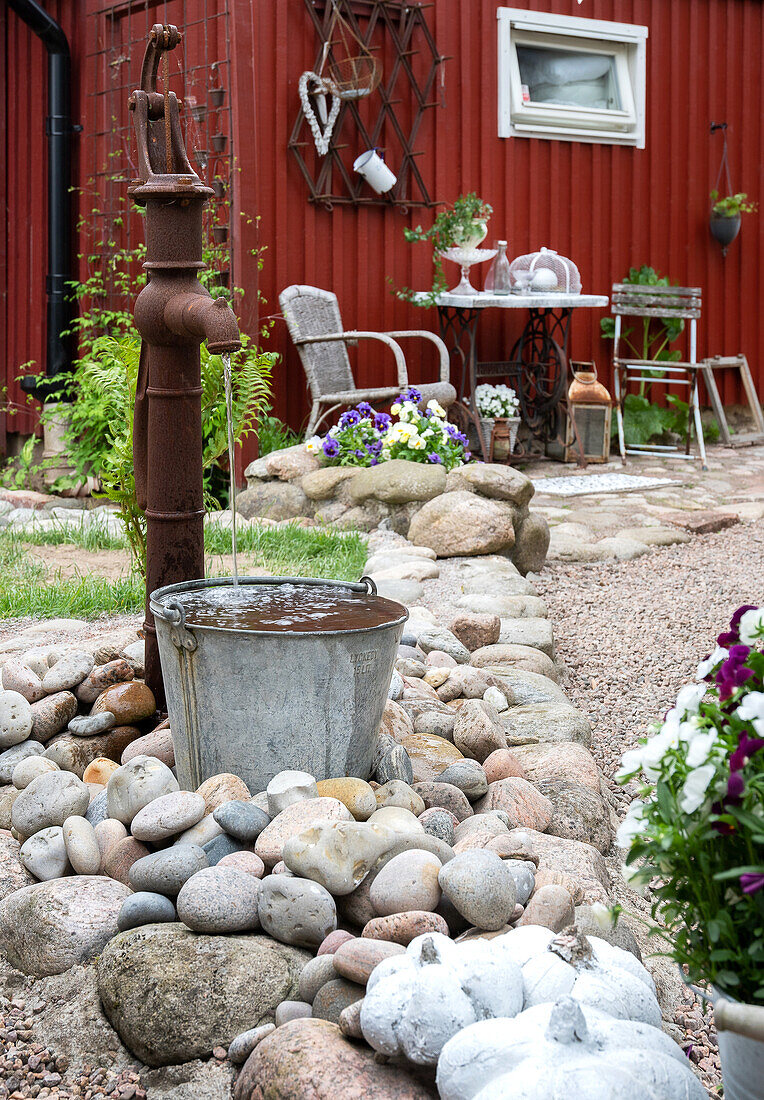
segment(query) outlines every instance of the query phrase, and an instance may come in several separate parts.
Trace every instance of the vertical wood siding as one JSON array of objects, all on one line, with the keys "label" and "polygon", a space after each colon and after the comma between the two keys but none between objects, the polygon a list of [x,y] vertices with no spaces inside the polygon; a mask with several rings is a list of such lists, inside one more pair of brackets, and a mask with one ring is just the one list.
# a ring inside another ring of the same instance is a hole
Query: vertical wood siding
[{"label": "vertical wood siding", "polygon": [[[709,137],[710,121],[727,121],[733,188],[764,202],[764,173],[760,73],[764,41],[764,5],[758,0],[583,0],[516,0],[510,6],[647,25],[647,149],[497,137],[497,3],[491,0],[436,0],[426,13],[440,52],[447,57],[443,91],[439,75],[435,87],[445,106],[427,110],[416,142],[418,164],[432,196],[445,202],[474,189],[495,207],[488,237],[507,237],[511,256],[545,245],[571,257],[580,268],[585,291],[606,292],[634,264],[650,263],[679,283],[703,287],[704,307],[699,336],[700,355],[747,353],[760,393],[764,396],[764,312],[759,304],[764,213],[744,216],[742,232],[725,259],[708,231],[708,194],[715,181],[721,150],[721,136]],[[406,214],[387,207],[335,207],[330,211],[307,202],[307,187],[286,146],[299,105],[298,78],[316,62],[317,42],[303,0],[227,0],[236,32],[232,46],[236,164],[235,208],[259,219],[259,243],[266,248],[259,286],[267,301],[262,315],[278,313],[278,292],[292,282],[312,283],[336,291],[346,326],[373,329],[436,327],[435,316],[395,299],[388,284],[428,287],[432,273],[427,246],[406,244],[403,226],[429,223],[433,212],[414,207]],[[0,182],[7,213],[0,254],[4,267],[3,369],[12,398],[21,396],[12,380],[27,360],[43,361],[45,302],[45,55],[42,46],[12,12],[0,10],[0,43],[4,56],[4,121],[0,131],[5,153]],[[275,381],[276,411],[298,427],[307,412],[303,374],[282,322],[275,322],[269,347],[284,354]],[[103,5],[48,0],[48,7],[71,37],[75,78],[74,118],[87,102],[79,59],[94,49],[92,17],[83,14]],[[574,317],[571,352],[575,358],[595,358],[607,378],[610,348],[599,336],[599,311],[581,311]],[[487,360],[508,354],[522,320],[491,312],[481,322],[479,355]],[[251,226],[234,236],[234,271],[253,302],[259,275],[249,251],[256,243]],[[394,378],[391,362],[362,348],[352,351],[360,385]],[[415,381],[435,377],[433,353],[410,346],[410,376]],[[348,164],[360,150],[349,120],[339,137]],[[94,160],[87,127],[81,138],[79,183]],[[147,24],[170,7],[152,0],[145,13]],[[30,431],[33,421],[24,413],[7,430]],[[721,387],[725,402],[740,400],[730,378]],[[209,0],[185,0],[186,10],[202,9]],[[397,110],[407,120],[412,106],[404,97]]]}]

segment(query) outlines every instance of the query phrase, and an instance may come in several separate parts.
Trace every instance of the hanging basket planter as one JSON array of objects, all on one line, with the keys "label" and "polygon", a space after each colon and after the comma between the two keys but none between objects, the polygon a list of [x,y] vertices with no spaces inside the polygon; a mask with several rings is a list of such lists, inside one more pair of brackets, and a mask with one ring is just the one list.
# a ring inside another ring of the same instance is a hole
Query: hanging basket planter
[{"label": "hanging basket planter", "polygon": [[225,151],[228,138],[226,134],[219,133],[211,136],[210,141],[214,152],[219,154]]},{"label": "hanging basket planter", "polygon": [[[325,45],[321,73],[333,94],[343,100],[355,100],[369,96],[379,85],[382,74],[381,67],[365,44],[341,14],[336,0],[332,0],[333,13]],[[326,63],[326,74],[322,71]]]},{"label": "hanging basket planter", "polygon": [[208,149],[195,149],[193,155],[196,163],[200,169],[205,170],[208,163]]},{"label": "hanging basket planter", "polygon": [[219,87],[210,90],[209,95],[210,104],[213,108],[218,109],[222,107],[224,102],[226,91],[225,87]]},{"label": "hanging basket planter", "polygon": [[198,123],[202,121],[205,117],[207,108],[206,105],[200,104],[202,105],[195,105],[190,107],[190,112],[193,119]]},{"label": "hanging basket planter", "polygon": [[224,181],[218,177],[215,177],[211,184],[212,188],[217,199],[221,199],[225,196],[226,190]]},{"label": "hanging basket planter", "polygon": [[215,243],[220,244],[227,242],[228,231],[228,227],[224,225],[215,225],[212,230]]},{"label": "hanging basket planter", "polygon": [[712,212],[709,218],[709,226],[711,234],[722,247],[722,254],[726,255],[727,249],[737,236],[741,226],[741,214],[729,216],[716,214]]}]

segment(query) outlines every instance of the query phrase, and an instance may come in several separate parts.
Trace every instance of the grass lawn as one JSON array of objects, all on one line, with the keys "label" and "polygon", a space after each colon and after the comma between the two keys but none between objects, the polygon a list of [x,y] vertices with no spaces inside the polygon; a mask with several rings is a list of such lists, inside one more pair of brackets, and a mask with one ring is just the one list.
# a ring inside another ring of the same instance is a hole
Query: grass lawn
[{"label": "grass lawn", "polygon": [[[75,576],[62,577],[29,554],[29,547],[71,545],[91,553],[124,549],[125,543],[96,524],[70,531],[62,525],[49,530],[17,534],[10,528],[0,529],[0,619],[26,617],[95,617],[109,613],[126,614],[143,609],[145,588],[141,578],[131,573],[115,578],[99,576],[96,567]],[[246,527],[238,532],[239,569],[242,575],[263,573],[299,577],[319,577],[354,581],[360,578],[367,555],[365,538],[357,532],[338,533],[326,530],[289,525],[277,528]],[[210,559],[209,576],[231,575],[223,558],[232,554],[231,530],[210,524],[205,531],[205,553]]]}]

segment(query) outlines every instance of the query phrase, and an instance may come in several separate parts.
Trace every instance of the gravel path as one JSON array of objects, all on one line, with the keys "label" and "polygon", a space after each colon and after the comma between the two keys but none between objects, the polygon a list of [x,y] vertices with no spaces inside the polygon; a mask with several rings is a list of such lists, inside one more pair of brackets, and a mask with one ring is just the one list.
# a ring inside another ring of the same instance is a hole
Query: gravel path
[{"label": "gravel path", "polygon": [[[660,548],[634,561],[589,565],[549,564],[534,582],[547,603],[560,655],[570,673],[565,688],[574,704],[590,717],[595,729],[593,753],[624,809],[631,794],[611,782],[622,752],[634,746],[649,724],[672,704],[680,687],[693,678],[697,662],[713,648],[715,639],[739,604],[764,602],[764,523],[741,525],[676,546]],[[710,1096],[717,1096],[720,1078],[714,1030],[691,995],[676,1006],[675,1022],[684,1035],[689,1056],[699,1067]],[[629,903],[647,915],[647,905],[630,892]]]}]

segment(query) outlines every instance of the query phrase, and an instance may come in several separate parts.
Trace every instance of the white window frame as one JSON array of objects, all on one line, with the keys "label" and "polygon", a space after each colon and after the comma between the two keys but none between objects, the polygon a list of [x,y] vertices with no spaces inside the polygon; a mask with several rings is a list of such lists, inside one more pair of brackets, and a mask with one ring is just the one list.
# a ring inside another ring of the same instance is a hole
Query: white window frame
[{"label": "white window frame", "polygon": [[[645,149],[646,47],[648,27],[511,8],[500,7],[497,11],[498,31],[498,137],[542,138],[582,142],[627,145]],[[621,108],[615,110],[523,101],[517,45],[560,48],[614,56]]]}]

